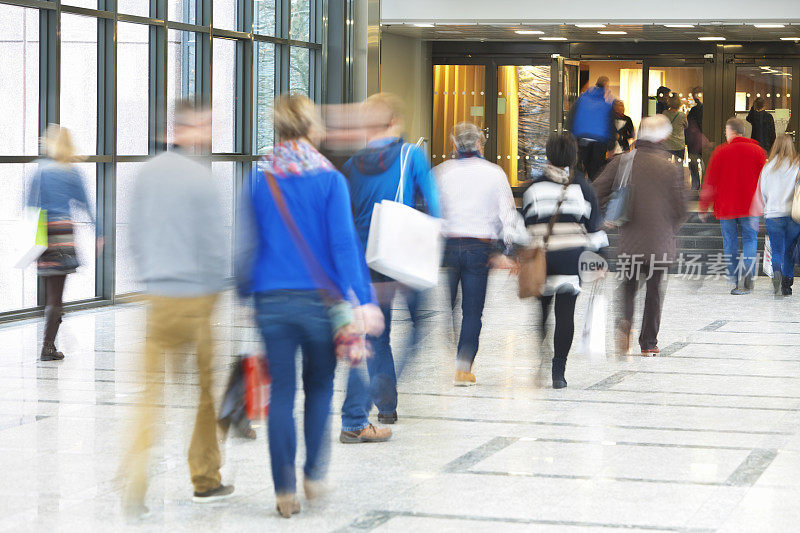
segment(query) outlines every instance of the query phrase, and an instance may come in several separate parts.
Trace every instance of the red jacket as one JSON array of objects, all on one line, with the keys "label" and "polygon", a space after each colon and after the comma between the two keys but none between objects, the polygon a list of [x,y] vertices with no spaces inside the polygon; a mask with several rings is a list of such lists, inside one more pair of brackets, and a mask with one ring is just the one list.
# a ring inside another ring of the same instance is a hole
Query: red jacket
[{"label": "red jacket", "polygon": [[753,203],[761,171],[766,161],[766,153],[756,140],[739,136],[715,149],[708,164],[699,200],[699,211],[704,214],[713,202],[714,216],[718,219],[727,219],[751,216],[760,216],[762,210],[760,201]]}]

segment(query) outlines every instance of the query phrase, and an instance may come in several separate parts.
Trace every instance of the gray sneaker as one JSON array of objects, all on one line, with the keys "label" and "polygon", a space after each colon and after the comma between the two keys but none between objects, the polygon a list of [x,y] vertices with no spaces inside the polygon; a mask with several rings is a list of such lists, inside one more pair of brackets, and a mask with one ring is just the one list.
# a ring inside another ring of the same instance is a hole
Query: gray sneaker
[{"label": "gray sneaker", "polygon": [[219,501],[231,497],[234,492],[234,485],[225,485],[221,484],[217,487],[201,493],[194,491],[193,501],[196,503],[207,503]]}]

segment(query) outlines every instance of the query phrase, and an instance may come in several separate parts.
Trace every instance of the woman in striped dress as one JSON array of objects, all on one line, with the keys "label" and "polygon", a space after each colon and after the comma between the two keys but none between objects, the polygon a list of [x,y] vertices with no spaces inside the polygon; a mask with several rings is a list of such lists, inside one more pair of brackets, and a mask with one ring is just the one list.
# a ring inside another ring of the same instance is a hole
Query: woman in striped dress
[{"label": "woman in striped dress", "polygon": [[560,198],[564,195],[546,250],[547,274],[545,290],[540,300],[542,311],[541,317],[542,339],[546,332],[546,324],[553,300],[555,312],[554,354],[552,365],[553,388],[559,389],[568,386],[564,376],[567,357],[573,341],[575,302],[580,291],[579,260],[581,253],[588,249],[596,250],[608,244],[605,232],[601,230],[602,217],[596,196],[583,171],[576,168],[578,147],[572,134],[565,132],[551,134],[546,146],[548,164],[541,176],[535,179],[524,195],[524,212],[525,222],[534,243],[543,239],[546,233],[548,224],[555,212]]}]

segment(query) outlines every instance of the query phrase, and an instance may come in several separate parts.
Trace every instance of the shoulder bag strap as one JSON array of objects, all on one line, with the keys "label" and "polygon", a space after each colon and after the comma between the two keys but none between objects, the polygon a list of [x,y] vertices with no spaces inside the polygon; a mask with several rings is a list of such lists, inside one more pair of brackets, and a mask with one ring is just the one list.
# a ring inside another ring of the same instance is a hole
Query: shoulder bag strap
[{"label": "shoulder bag strap", "polygon": [[571,171],[569,179],[563,186],[560,197],[558,201],[554,212],[549,221],[543,241],[545,250],[555,224],[556,223],[560,213],[560,209],[565,199],[568,188],[574,181],[574,171]]},{"label": "shoulder bag strap", "polygon": [[410,151],[410,146],[404,143],[401,147],[400,158],[400,176],[397,190],[394,201],[399,203],[403,203],[404,195],[404,185],[406,170],[406,164],[408,159],[408,155]]},{"label": "shoulder bag strap", "polygon": [[279,186],[273,174],[265,170],[264,173],[269,187],[281,217],[291,236],[294,244],[297,249],[316,284],[322,288],[321,293],[324,302],[328,305],[335,304],[337,299],[342,299],[339,289],[324,270],[308,245],[289,211]]}]

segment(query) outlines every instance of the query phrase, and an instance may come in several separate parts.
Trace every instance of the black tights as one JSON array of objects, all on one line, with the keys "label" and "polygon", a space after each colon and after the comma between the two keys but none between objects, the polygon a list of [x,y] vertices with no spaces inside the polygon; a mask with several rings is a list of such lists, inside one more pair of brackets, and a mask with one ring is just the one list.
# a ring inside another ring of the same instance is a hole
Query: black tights
[{"label": "black tights", "polygon": [[[572,344],[574,333],[574,316],[577,294],[563,293],[559,293],[555,295],[555,320],[554,343],[554,359],[566,359]],[[542,311],[541,317],[542,319],[541,325],[542,337],[546,335],[546,325],[553,296],[545,296],[540,299]]]},{"label": "black tights", "polygon": [[46,298],[44,344],[46,346],[54,346],[55,340],[61,321],[63,305],[62,301],[66,275],[54,275],[45,277],[45,294]]}]

